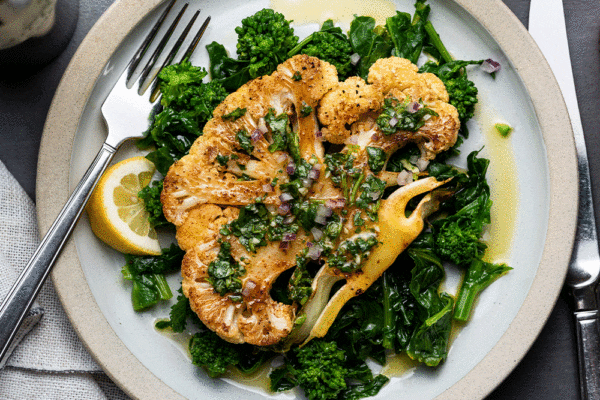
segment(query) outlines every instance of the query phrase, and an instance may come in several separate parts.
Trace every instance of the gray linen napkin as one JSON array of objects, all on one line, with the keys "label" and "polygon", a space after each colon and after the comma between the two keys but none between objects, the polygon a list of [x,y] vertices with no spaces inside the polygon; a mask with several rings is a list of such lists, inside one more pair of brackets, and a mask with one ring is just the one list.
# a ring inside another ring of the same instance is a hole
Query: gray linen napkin
[{"label": "gray linen napkin", "polygon": [[[0,399],[57,399],[72,398],[124,400],[129,398],[109,380],[86,350],[72,328],[49,280],[43,286],[37,300],[37,305],[33,310],[26,327],[20,331],[22,341],[17,346],[3,369],[0,370]],[[4,298],[20,272],[39,244],[39,236],[33,203],[1,161],[0,163],[0,301]]]}]

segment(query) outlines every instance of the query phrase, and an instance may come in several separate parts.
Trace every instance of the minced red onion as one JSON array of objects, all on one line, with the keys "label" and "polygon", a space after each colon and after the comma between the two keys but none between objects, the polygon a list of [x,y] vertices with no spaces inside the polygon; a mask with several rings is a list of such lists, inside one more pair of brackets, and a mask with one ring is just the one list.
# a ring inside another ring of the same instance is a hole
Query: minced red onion
[{"label": "minced red onion", "polygon": [[309,248],[314,246],[314,244],[312,242],[308,241],[307,243],[307,247],[309,247]]},{"label": "minced red onion", "polygon": [[430,162],[431,161],[421,158],[419,158],[416,163],[417,168],[421,171],[425,171],[428,166]]},{"label": "minced red onion", "polygon": [[315,227],[314,226],[311,230],[311,232],[313,236],[316,241],[320,240],[323,235],[323,232],[319,229]]},{"label": "minced red onion", "polygon": [[320,175],[320,170],[313,167],[314,168],[310,170],[308,174],[308,178],[315,180],[319,179]]},{"label": "minced red onion", "polygon": [[274,187],[270,184],[264,184],[262,187],[263,191],[266,192],[272,192],[273,188]]},{"label": "minced red onion", "polygon": [[407,170],[403,170],[398,174],[397,179],[397,183],[401,186],[403,186],[413,182],[413,174]]},{"label": "minced red onion", "polygon": [[325,206],[331,208],[331,209],[342,208],[345,206],[346,200],[345,198],[339,198],[335,199],[328,199],[325,204]]},{"label": "minced red onion", "polygon": [[394,127],[399,122],[397,118],[396,117],[392,117],[389,121],[389,125],[392,127]]},{"label": "minced red onion", "polygon": [[320,204],[317,208],[316,215],[318,216],[322,216],[327,218],[331,216],[333,214],[333,210],[325,205]]},{"label": "minced red onion", "polygon": [[279,247],[279,249],[283,250],[287,250],[289,247],[289,242],[285,241],[281,241]]},{"label": "minced red onion", "polygon": [[374,201],[378,200],[381,194],[381,192],[375,191],[368,193],[369,197]]},{"label": "minced red onion", "polygon": [[252,133],[250,139],[252,140],[250,141],[256,142],[262,138],[263,136],[263,131],[262,133],[259,129],[255,129]]},{"label": "minced red onion", "polygon": [[315,222],[321,225],[326,225],[327,221],[327,218],[323,216],[317,215],[315,218]]},{"label": "minced red onion", "polygon": [[293,200],[294,198],[290,193],[284,192],[279,197],[279,199],[283,202],[287,202]]},{"label": "minced red onion", "polygon": [[288,225],[295,221],[295,216],[291,215],[289,216],[288,216],[283,220],[283,224],[286,225]]},{"label": "minced red onion", "polygon": [[481,69],[485,72],[489,73],[493,73],[499,71],[501,68],[501,64],[491,59],[486,59],[481,65]]},{"label": "minced red onion", "polygon": [[322,130],[321,132],[320,130],[316,132],[315,135],[316,138],[322,138],[323,134],[322,135]]},{"label": "minced red onion", "polygon": [[350,56],[350,61],[352,65],[357,65],[361,58],[361,56],[357,53],[355,53]]},{"label": "minced red onion", "polygon": [[421,107],[421,104],[417,102],[410,102],[406,107],[406,111],[413,114],[417,112]]},{"label": "minced red onion", "polygon": [[287,165],[286,170],[287,174],[289,175],[293,175],[295,172],[296,171],[296,167],[295,163],[291,162]]},{"label": "minced red onion", "polygon": [[286,233],[285,235],[284,233],[282,240],[287,242],[296,240],[297,235],[294,233]]},{"label": "minced red onion", "polygon": [[242,290],[242,295],[247,296],[249,296],[251,293],[256,287],[257,286],[256,283],[251,280],[247,280]]},{"label": "minced red onion", "polygon": [[291,206],[289,203],[285,202],[284,202],[278,207],[277,212],[280,215],[287,215],[291,210]]},{"label": "minced red onion", "polygon": [[316,260],[320,257],[322,252],[322,248],[320,246],[316,245],[315,246],[309,247],[309,249],[307,253],[307,257],[311,258],[312,260]]}]

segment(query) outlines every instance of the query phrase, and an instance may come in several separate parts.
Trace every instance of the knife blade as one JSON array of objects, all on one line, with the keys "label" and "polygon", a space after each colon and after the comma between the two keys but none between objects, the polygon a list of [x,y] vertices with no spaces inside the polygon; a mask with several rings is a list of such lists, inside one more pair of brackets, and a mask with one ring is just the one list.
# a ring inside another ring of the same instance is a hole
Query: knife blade
[{"label": "knife blade", "polygon": [[580,391],[582,399],[600,399],[600,323],[596,290],[600,272],[600,259],[591,190],[591,183],[587,153],[576,94],[569,50],[563,4],[562,0],[530,0],[529,31],[544,55],[554,73],[562,92],[572,124],[578,159],[579,187],[579,203],[577,227],[574,247],[565,283],[570,287],[574,300],[574,311],[577,339]]}]

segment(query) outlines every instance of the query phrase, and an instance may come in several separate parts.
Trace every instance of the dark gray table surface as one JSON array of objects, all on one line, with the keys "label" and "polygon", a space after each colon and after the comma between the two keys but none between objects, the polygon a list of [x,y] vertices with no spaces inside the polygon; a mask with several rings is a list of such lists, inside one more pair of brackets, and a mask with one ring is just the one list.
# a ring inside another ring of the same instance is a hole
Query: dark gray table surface
[{"label": "dark gray table surface", "polygon": [[[100,15],[112,4],[114,0],[80,0],[79,9],[70,6],[70,13],[80,13],[75,33],[65,51],[49,64],[38,70],[15,74],[0,73],[0,159],[20,183],[31,198],[35,199],[36,166],[40,141],[47,112],[61,77],[76,49]],[[568,295],[563,292],[539,337],[514,371],[488,398],[494,400],[517,399],[579,399],[574,333]],[[599,61],[600,2],[589,0],[564,0],[568,33],[578,98],[591,166],[595,209],[600,210],[600,158],[597,151],[600,147],[600,103],[598,99],[600,94]],[[503,0],[526,27],[528,23],[529,0]],[[62,0],[70,3],[76,0]],[[598,224],[600,212],[596,216]]]}]

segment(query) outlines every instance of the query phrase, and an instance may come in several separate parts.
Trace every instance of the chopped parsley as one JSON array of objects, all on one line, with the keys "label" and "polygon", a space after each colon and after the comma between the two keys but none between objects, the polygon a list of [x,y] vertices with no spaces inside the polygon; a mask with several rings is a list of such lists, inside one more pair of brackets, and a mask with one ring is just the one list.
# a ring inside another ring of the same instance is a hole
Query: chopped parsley
[{"label": "chopped parsley", "polygon": [[312,293],[312,280],[313,278],[307,270],[307,265],[308,261],[306,257],[296,256],[297,264],[291,277],[288,286],[289,298],[294,301],[297,301],[300,305],[304,305]]},{"label": "chopped parsley", "polygon": [[269,145],[268,150],[272,153],[281,150],[285,151],[287,148],[287,141],[289,127],[289,122],[287,114],[283,113],[275,117],[275,113],[274,109],[270,109],[265,117],[265,121],[268,125],[271,131],[271,135],[273,143]]},{"label": "chopped parsley", "polygon": [[385,181],[379,179],[373,175],[369,175],[364,182],[360,185],[361,193],[356,201],[356,205],[360,208],[366,210],[369,217],[372,221],[377,221],[377,215],[380,205],[380,201],[385,189],[386,185]]},{"label": "chopped parsley", "polygon": [[303,101],[302,103],[302,107],[300,111],[300,116],[302,117],[306,117],[310,115],[312,113],[313,109],[313,108]]},{"label": "chopped parsley", "polygon": [[362,169],[358,168],[354,168],[355,157],[352,151],[344,153],[337,153],[327,154],[325,157],[325,162],[332,181],[335,186],[340,187],[343,191],[345,198],[351,201],[351,194],[355,192],[354,188],[356,185],[355,179],[360,179],[362,173]]},{"label": "chopped parsley", "polygon": [[302,76],[300,72],[298,71],[296,71],[292,77],[295,81],[299,81],[302,80]]},{"label": "chopped parsley", "polygon": [[409,99],[401,103],[397,98],[385,98],[381,114],[377,119],[377,124],[381,130],[386,135],[394,134],[399,131],[410,131],[414,132],[421,128],[426,123],[425,115],[438,116],[436,112],[420,103],[420,108],[414,112],[408,112],[407,107],[410,103]]},{"label": "chopped parsley", "polygon": [[385,152],[381,149],[376,147],[367,147],[366,149],[368,157],[368,165],[372,172],[378,172],[382,170],[386,162],[387,156]]},{"label": "chopped parsley", "polygon": [[221,117],[224,120],[234,121],[245,115],[245,114],[247,110],[246,108],[236,108],[235,110],[230,113],[226,114]]},{"label": "chopped parsley", "polygon": [[225,225],[221,228],[220,233],[225,236],[232,234],[238,238],[240,243],[250,252],[256,252],[257,248],[268,245],[265,238],[269,224],[269,213],[263,203],[254,203],[241,208],[238,218],[230,223]]},{"label": "chopped parsley", "polygon": [[216,158],[217,162],[222,166],[226,166],[228,161],[229,161],[230,157],[219,154]]},{"label": "chopped parsley", "polygon": [[236,133],[236,139],[242,149],[243,150],[249,155],[251,154],[254,149],[254,147],[251,141],[249,133],[244,129],[241,130]]},{"label": "chopped parsley", "polygon": [[231,244],[226,242],[222,242],[217,258],[208,265],[208,282],[212,285],[216,292],[223,296],[230,292],[230,298],[234,301],[241,301],[241,295],[242,283],[240,277],[246,273],[245,269],[231,257]]},{"label": "chopped parsley", "polygon": [[347,273],[351,273],[361,268],[361,264],[369,257],[371,249],[378,244],[377,236],[374,232],[369,234],[363,234],[355,239],[348,239],[341,243],[335,252],[329,257],[328,262],[330,267],[339,269],[341,271]]}]

